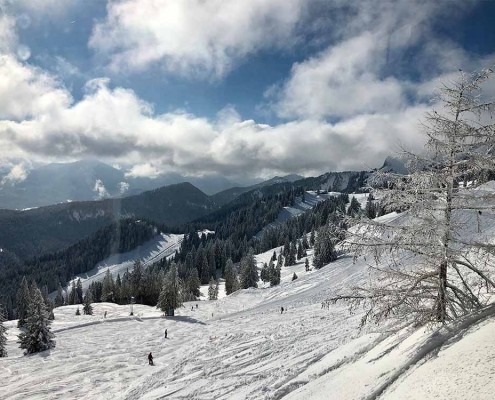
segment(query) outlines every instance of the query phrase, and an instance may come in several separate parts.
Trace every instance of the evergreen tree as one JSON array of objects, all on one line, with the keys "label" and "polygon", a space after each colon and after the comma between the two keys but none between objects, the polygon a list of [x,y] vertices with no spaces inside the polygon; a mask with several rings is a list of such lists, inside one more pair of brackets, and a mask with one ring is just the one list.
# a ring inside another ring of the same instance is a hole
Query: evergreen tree
[{"label": "evergreen tree", "polygon": [[360,204],[354,196],[352,198],[349,206],[347,212],[348,215],[353,217],[358,215],[360,213],[361,209]]},{"label": "evergreen tree", "polygon": [[275,267],[273,262],[271,262],[269,267],[270,269],[270,286],[275,286],[279,284],[280,284],[281,276],[281,269],[283,261],[282,255],[280,254],[278,258],[278,261],[276,266]]},{"label": "evergreen tree", "polygon": [[[115,285],[114,282],[113,277],[110,273],[109,269],[106,270],[105,276],[102,283],[102,289],[101,300],[104,302],[115,302],[114,289]],[[133,294],[137,297],[139,294],[139,289],[141,278],[141,274],[139,270],[139,282],[134,286],[136,291]]]},{"label": "evergreen tree", "polygon": [[80,315],[80,310],[79,305],[76,310],[76,311],[75,315],[78,316]]},{"label": "evergreen tree", "polygon": [[301,259],[303,257],[304,251],[303,247],[301,242],[299,240],[297,247],[297,260]]},{"label": "evergreen tree", "polygon": [[187,278],[186,279],[186,291],[185,295],[187,295],[189,300],[190,301],[191,301],[195,300],[201,296],[200,289],[201,283],[199,279],[198,272],[196,268],[192,267]]},{"label": "evergreen tree", "polygon": [[91,304],[92,302],[91,292],[88,290],[85,296],[84,301],[83,313],[86,315],[93,315],[93,309]]},{"label": "evergreen tree", "polygon": [[159,296],[157,306],[159,308],[164,312],[167,313],[176,309],[177,308],[182,306],[182,302],[181,283],[178,274],[177,264],[172,264],[163,281],[162,289]]},{"label": "evergreen tree", "polygon": [[[265,283],[270,281],[270,273],[268,265],[265,262],[261,270],[260,277],[263,282],[265,282]],[[270,258],[270,262],[273,264],[272,260]]]},{"label": "evergreen tree", "polygon": [[218,299],[219,291],[219,280],[216,280],[215,283],[214,291],[214,295],[215,299]]},{"label": "evergreen tree", "polygon": [[276,251],[274,251],[272,258],[273,261],[275,262],[277,259]]},{"label": "evergreen tree", "polygon": [[57,294],[55,298],[55,306],[58,307],[62,306],[64,305],[64,301],[63,290],[61,285],[60,282],[59,282],[57,290]]},{"label": "evergreen tree", "polygon": [[0,358],[3,357],[7,357],[6,343],[7,341],[6,334],[6,330],[7,330],[3,323],[5,322],[6,318],[4,309],[3,305],[0,304]]},{"label": "evergreen tree", "polygon": [[292,279],[293,282],[295,280],[298,279],[298,277],[296,273],[294,272]]},{"label": "evergreen tree", "polygon": [[310,240],[309,243],[311,247],[313,247],[315,243],[315,231],[313,227],[311,230],[310,236]]},{"label": "evergreen tree", "polygon": [[76,285],[77,304],[82,304],[83,302],[83,291],[82,284],[80,278],[78,278]]},{"label": "evergreen tree", "polygon": [[31,299],[31,295],[28,284],[27,280],[24,276],[21,282],[21,286],[17,294],[17,307],[18,327],[20,328],[24,326],[26,322],[29,306]]},{"label": "evergreen tree", "polygon": [[336,259],[336,254],[334,248],[334,237],[333,233],[328,225],[325,225],[320,228],[317,235],[314,248],[314,253],[313,264],[316,269],[320,269],[325,265]]},{"label": "evergreen tree", "polygon": [[217,283],[212,277],[209,282],[208,295],[209,300],[217,300],[218,294]]},{"label": "evergreen tree", "polygon": [[75,281],[72,281],[71,292],[70,290],[69,299],[69,304],[71,305],[78,304],[77,301],[77,297],[78,299],[77,293]]},{"label": "evergreen tree", "polygon": [[249,250],[249,253],[241,259],[241,280],[240,278],[242,288],[246,289],[252,287],[256,288],[259,277],[257,269],[256,262],[253,252]]},{"label": "evergreen tree", "polygon": [[308,258],[306,258],[305,261],[305,269],[307,273],[310,269]]},{"label": "evergreen tree", "polygon": [[238,290],[239,290],[240,287],[238,278],[232,259],[228,258],[225,270],[225,287],[226,295],[229,295],[234,292]]},{"label": "evergreen tree", "polygon": [[55,347],[54,336],[50,330],[50,323],[44,302],[40,290],[36,289],[29,304],[26,322],[24,328],[25,330],[19,334],[19,338],[20,348],[25,349],[25,354],[30,354],[47,350],[51,348]]},{"label": "evergreen tree", "polygon": [[368,219],[374,219],[377,215],[376,207],[373,201],[374,199],[372,193],[370,193],[367,198],[367,200],[365,208],[365,213]]}]

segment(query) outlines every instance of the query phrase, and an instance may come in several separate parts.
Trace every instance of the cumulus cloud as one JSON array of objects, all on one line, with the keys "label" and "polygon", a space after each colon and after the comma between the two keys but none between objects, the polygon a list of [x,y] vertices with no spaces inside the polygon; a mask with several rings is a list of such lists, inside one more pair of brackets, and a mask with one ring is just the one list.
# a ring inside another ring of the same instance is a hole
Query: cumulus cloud
[{"label": "cumulus cloud", "polygon": [[139,71],[153,65],[157,65],[175,74],[199,77],[217,78],[223,76],[241,59],[262,49],[290,45],[299,20],[305,9],[306,0],[239,0],[234,2],[219,0],[204,1],[200,0],[121,0],[108,2],[106,19],[95,26],[89,45],[100,53],[109,57],[111,65],[115,70]]}]

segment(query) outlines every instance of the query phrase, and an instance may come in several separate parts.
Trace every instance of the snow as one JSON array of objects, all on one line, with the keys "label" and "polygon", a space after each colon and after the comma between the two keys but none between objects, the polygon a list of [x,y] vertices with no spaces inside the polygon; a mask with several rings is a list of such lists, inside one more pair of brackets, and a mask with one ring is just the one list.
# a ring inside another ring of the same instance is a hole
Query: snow
[{"label": "snow", "polygon": [[[139,259],[142,262],[143,268],[161,260],[162,258],[169,257],[175,254],[175,251],[179,249],[183,239],[183,234],[169,234],[161,233],[145,243],[128,252],[115,254],[100,262],[91,270],[85,273],[76,276],[73,280],[69,282],[67,288],[71,287],[73,281],[81,280],[84,292],[90,286],[92,282],[104,280],[103,279],[108,269],[115,280],[118,274],[122,275],[127,270],[132,271],[134,262]],[[51,297],[57,294],[52,292]]]},{"label": "snow", "polygon": [[[392,330],[377,326],[359,329],[362,312],[359,308],[352,315],[344,305],[321,306],[323,301],[340,290],[365,281],[368,275],[366,261],[361,257],[354,261],[349,254],[318,270],[304,271],[304,258],[294,266],[281,268],[281,285],[271,288],[261,282],[258,289],[241,290],[225,297],[222,283],[219,300],[190,302],[176,311],[176,317],[165,317],[154,307],[134,304],[134,316],[129,316],[129,306],[106,303],[94,304],[94,316],[75,316],[76,305],[56,308],[52,327],[57,345],[54,350],[25,357],[18,347],[16,321],[7,321],[9,357],[0,360],[1,399],[83,398],[88,399],[276,399],[297,400],[320,399],[377,399],[385,400],[410,399],[492,399],[495,392],[495,306],[490,306],[445,328],[437,326]],[[481,219],[484,235],[495,237],[495,217],[484,211]],[[281,247],[256,255],[258,268],[272,256],[274,250],[279,254]],[[393,213],[378,218],[391,223],[402,223],[405,215]],[[162,249],[180,244],[179,236],[163,238]],[[147,366],[147,355],[151,350],[156,366]],[[122,260],[102,266],[102,273],[107,267],[122,265]],[[478,232],[474,226],[466,235],[474,238]],[[164,338],[164,329],[168,329],[168,339]],[[313,251],[308,251],[310,265]],[[294,271],[299,277],[291,281]],[[207,285],[200,290],[206,295]],[[129,263],[137,257],[128,256]]]}]

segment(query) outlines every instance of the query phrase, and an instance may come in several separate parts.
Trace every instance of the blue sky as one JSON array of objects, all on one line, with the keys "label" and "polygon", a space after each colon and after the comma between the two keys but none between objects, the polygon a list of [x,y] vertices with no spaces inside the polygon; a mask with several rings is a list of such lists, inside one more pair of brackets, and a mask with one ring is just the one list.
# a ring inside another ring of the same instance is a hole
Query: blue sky
[{"label": "blue sky", "polygon": [[92,157],[129,167],[129,174],[153,176],[163,172],[176,172],[186,175],[222,175],[235,180],[291,173],[314,175],[328,171],[376,167],[401,144],[417,150],[422,144],[419,121],[431,104],[430,99],[439,83],[453,79],[459,68],[468,71],[495,65],[495,1],[491,1],[289,0],[180,0],[37,0],[0,0],[0,102],[0,163],[12,167],[12,179],[22,179],[32,164]]}]

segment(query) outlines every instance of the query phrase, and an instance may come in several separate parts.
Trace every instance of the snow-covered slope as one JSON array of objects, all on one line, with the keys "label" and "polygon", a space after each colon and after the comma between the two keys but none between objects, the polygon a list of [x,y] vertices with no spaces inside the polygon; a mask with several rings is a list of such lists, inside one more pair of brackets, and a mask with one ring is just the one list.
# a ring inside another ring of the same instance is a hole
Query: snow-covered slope
[{"label": "snow-covered slope", "polygon": [[[395,331],[373,326],[361,332],[358,328],[362,311],[358,309],[351,315],[343,305],[322,306],[323,301],[339,290],[368,279],[367,262],[361,257],[356,262],[347,254],[322,269],[305,272],[303,259],[295,266],[282,268],[282,285],[240,291],[216,301],[201,301],[189,303],[177,311],[177,317],[164,317],[153,307],[135,305],[134,317],[129,317],[129,307],[106,303],[94,304],[94,316],[74,316],[76,305],[56,308],[53,328],[58,346],[49,352],[24,357],[16,343],[17,328],[14,321],[8,322],[8,357],[0,360],[1,399],[81,398],[90,399],[286,399],[297,400],[320,399],[492,399],[495,392],[494,368],[495,350],[495,309],[491,306],[446,328],[412,328]],[[495,219],[484,211],[481,221],[484,235],[495,237]],[[273,250],[257,256],[258,265],[269,260]],[[381,217],[400,224],[403,214]],[[155,358],[155,367],[148,366],[146,357],[151,350]],[[290,281],[295,271],[299,279]],[[477,235],[475,226],[469,236]],[[168,339],[162,334],[168,328]]]},{"label": "snow-covered slope", "polygon": [[[118,274],[122,275],[126,270],[132,271],[134,262],[140,260],[144,268],[154,263],[159,261],[163,258],[173,255],[179,247],[183,239],[183,234],[167,234],[161,233],[149,241],[131,251],[124,253],[115,254],[100,262],[91,270],[83,274],[78,275],[73,281],[77,281],[77,279],[81,279],[83,290],[86,290],[92,282],[104,280],[103,279],[108,269],[114,278],[116,278]],[[71,280],[66,287],[70,288],[72,284]]]}]

